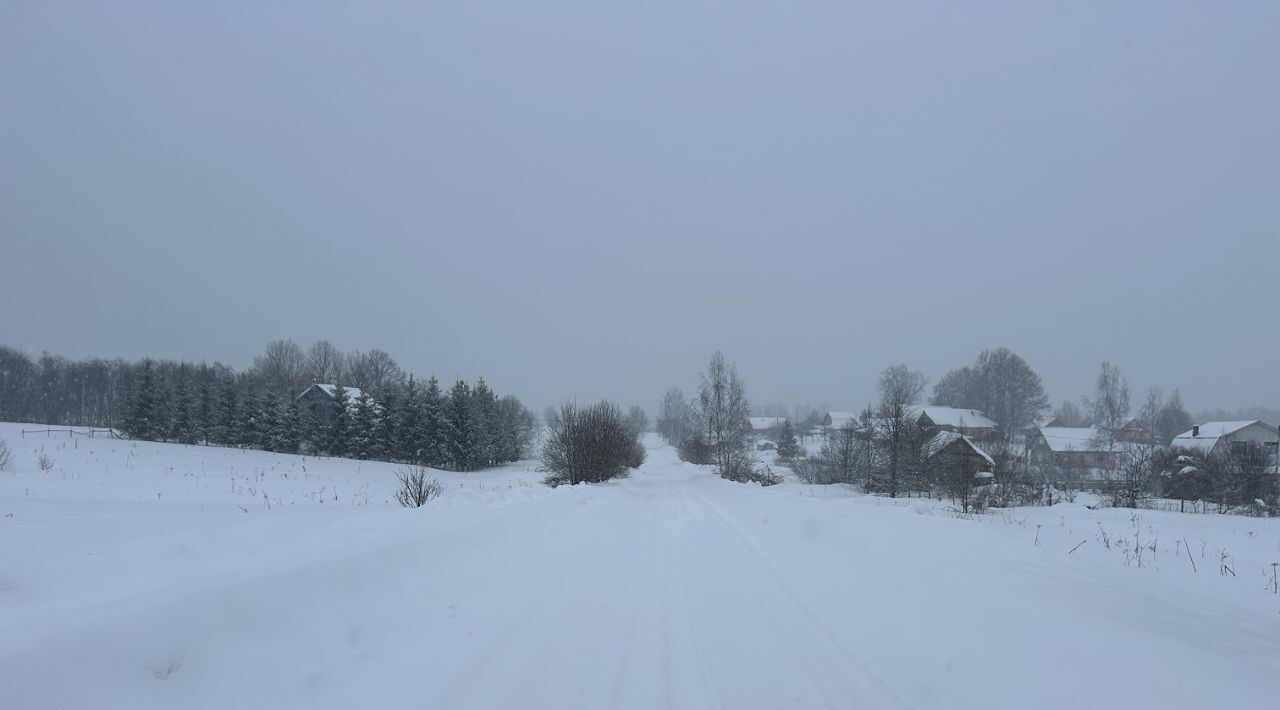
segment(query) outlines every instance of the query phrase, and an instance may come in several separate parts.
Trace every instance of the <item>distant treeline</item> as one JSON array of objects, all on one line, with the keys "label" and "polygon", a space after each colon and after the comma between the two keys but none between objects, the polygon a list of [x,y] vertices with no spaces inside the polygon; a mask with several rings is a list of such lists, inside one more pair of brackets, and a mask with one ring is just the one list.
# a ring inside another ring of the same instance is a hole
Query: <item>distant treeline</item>
[{"label": "distant treeline", "polygon": [[[537,431],[537,417],[514,396],[498,397],[481,377],[473,386],[460,379],[445,393],[433,376],[424,383],[407,374],[382,350],[344,354],[323,340],[304,351],[292,341],[280,340],[270,343],[251,368],[242,372],[220,363],[198,364],[149,359],[136,362],[96,359],[76,361],[46,354],[35,360],[12,348],[0,347],[0,420],[61,425],[114,427],[135,438],[193,444],[212,444],[288,452],[320,453],[470,470],[527,457]],[[297,396],[313,383],[339,384],[330,397],[300,401]],[[351,398],[349,387],[362,392],[362,397]]]}]

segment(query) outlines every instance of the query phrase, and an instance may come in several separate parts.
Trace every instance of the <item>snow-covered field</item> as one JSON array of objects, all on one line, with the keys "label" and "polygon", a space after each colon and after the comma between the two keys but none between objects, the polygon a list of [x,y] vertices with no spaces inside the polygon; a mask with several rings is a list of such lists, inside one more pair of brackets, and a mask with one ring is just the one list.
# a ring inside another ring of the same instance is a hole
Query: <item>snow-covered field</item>
[{"label": "snow-covered field", "polygon": [[[0,424],[15,464],[0,476],[0,708],[662,708],[1274,708],[1280,705],[1280,597],[1268,586],[1280,553],[1280,519],[1087,509],[1087,501],[959,519],[938,501],[885,499],[791,482],[767,489],[724,482],[651,440],[649,462],[628,479],[604,485],[547,490],[530,463],[472,474],[439,473],[446,494],[421,510],[403,510],[391,502],[395,466],[224,449],[76,438],[19,438],[20,425]],[[47,472],[35,464],[42,449],[54,462]]]}]

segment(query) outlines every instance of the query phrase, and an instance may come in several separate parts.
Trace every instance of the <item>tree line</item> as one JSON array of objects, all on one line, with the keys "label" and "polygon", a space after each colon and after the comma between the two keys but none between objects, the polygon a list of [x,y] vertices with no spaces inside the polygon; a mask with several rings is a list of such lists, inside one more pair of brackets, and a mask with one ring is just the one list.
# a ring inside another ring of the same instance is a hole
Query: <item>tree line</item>
[{"label": "tree line", "polygon": [[[383,351],[345,354],[322,340],[305,352],[290,340],[270,342],[249,370],[239,371],[225,365],[145,359],[138,362],[95,360],[76,361],[45,355],[35,362],[16,350],[0,347],[0,419],[65,425],[114,427],[137,439],[243,447],[291,453],[316,453],[386,461],[400,461],[456,470],[473,470],[527,457],[537,434],[537,417],[514,396],[497,396],[481,377],[473,386],[460,379],[445,393],[434,376],[423,383],[405,372]],[[311,403],[300,401],[297,396],[313,382],[337,384],[331,400]]]}]

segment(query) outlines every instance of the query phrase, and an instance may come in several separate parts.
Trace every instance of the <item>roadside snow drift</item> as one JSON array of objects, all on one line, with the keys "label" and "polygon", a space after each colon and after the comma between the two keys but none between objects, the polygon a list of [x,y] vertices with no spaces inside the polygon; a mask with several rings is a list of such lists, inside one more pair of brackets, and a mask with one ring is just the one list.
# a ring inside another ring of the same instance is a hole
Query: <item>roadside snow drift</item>
[{"label": "roadside snow drift", "polygon": [[[21,424],[0,426],[13,452],[14,468],[0,474],[0,708],[645,708],[1274,708],[1280,700],[1280,598],[1269,585],[1280,554],[1280,520],[1090,509],[1079,503],[959,519],[937,501],[880,499],[792,482],[767,489],[724,482],[651,440],[648,463],[629,478],[609,484],[547,489],[531,463],[475,474],[438,473],[446,493],[422,509],[404,510],[392,504],[394,465],[215,448],[20,434]],[[43,451],[54,463],[46,472],[35,463]]]}]

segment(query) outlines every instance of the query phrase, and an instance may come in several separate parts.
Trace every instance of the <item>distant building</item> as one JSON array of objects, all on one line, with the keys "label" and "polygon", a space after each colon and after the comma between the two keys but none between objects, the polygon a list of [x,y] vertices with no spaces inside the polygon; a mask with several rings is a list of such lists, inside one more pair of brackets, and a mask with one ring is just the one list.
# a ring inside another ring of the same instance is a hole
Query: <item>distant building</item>
[{"label": "distant building", "polygon": [[944,468],[953,476],[958,471],[958,477],[986,480],[992,478],[992,470],[995,466],[994,460],[971,437],[952,431],[940,431],[925,444],[925,454],[931,466]]},{"label": "distant building", "polygon": [[784,417],[748,417],[749,422],[752,434],[756,436],[768,436],[774,434],[788,420]]},{"label": "distant building", "polygon": [[[327,422],[333,415],[333,406],[337,384],[313,384],[296,397],[301,406],[306,407],[317,422]],[[357,401],[363,393],[359,388],[344,388],[348,404],[348,411],[354,412]]]},{"label": "distant building", "polygon": [[1055,416],[1043,416],[1045,417],[1040,417],[1028,428],[1047,427],[1057,428],[1067,426],[1063,419]]},{"label": "distant building", "polygon": [[921,406],[916,408],[919,413],[917,419],[918,423],[927,429],[957,433],[972,437],[984,437],[995,433],[998,425],[978,410],[940,406]]},{"label": "distant building", "polygon": [[1273,460],[1280,445],[1280,434],[1275,427],[1259,420],[1245,421],[1209,422],[1198,425],[1174,438],[1170,445],[1176,448],[1194,449],[1206,456],[1224,454],[1235,448],[1242,448],[1251,443],[1259,444],[1266,448]]},{"label": "distant building", "polygon": [[1153,441],[1155,435],[1150,425],[1135,417],[1126,422],[1122,427],[1114,432],[1115,439],[1121,441],[1149,444],[1158,442]]},{"label": "distant building", "polygon": [[860,421],[858,412],[827,411],[822,418],[822,426],[825,431],[829,432],[833,430],[839,429],[847,425],[858,426]]},{"label": "distant building", "polygon": [[1029,432],[1027,439],[1027,451],[1030,462],[1038,467],[1052,471],[1066,480],[1083,480],[1095,477],[1095,471],[1113,469],[1129,444],[1112,442],[1103,430],[1096,427],[1037,427]]}]

